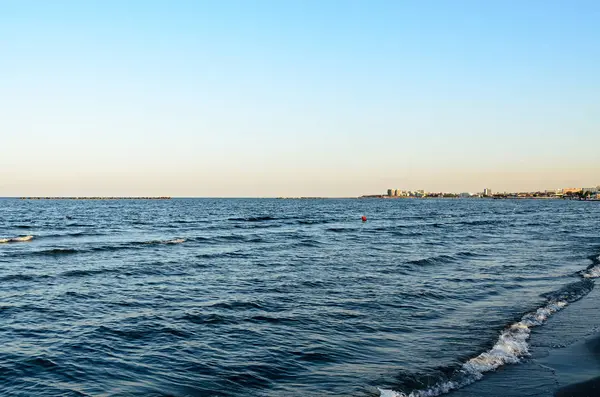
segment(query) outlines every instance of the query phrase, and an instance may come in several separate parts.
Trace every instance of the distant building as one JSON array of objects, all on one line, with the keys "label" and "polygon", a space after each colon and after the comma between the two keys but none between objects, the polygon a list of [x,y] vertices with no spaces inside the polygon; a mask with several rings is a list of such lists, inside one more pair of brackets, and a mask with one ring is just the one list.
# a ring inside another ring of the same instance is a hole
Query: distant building
[{"label": "distant building", "polygon": [[467,198],[471,197],[471,193],[467,192],[464,192],[459,194],[459,197],[463,198]]},{"label": "distant building", "polygon": [[599,191],[598,187],[590,187],[588,188],[582,188],[582,193],[586,193],[588,192],[593,193],[597,193]]},{"label": "distant building", "polygon": [[582,188],[564,188],[562,190],[564,194],[574,193],[578,193],[582,191]]},{"label": "distant building", "polygon": [[492,195],[492,191],[488,188],[485,188],[483,191],[483,196],[490,196]]}]

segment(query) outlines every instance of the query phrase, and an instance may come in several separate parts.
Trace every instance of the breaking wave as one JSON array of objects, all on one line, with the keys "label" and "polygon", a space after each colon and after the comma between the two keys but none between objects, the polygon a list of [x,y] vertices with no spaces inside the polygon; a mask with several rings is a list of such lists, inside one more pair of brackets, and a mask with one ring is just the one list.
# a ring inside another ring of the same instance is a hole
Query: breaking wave
[{"label": "breaking wave", "polygon": [[22,242],[26,242],[32,240],[34,237],[31,235],[27,235],[29,236],[21,236],[17,237],[0,239],[0,243],[9,243]]},{"label": "breaking wave", "polygon": [[591,279],[600,277],[600,257],[592,259],[594,263],[581,273],[582,280],[570,284],[557,291],[543,295],[547,300],[543,306],[534,311],[525,314],[520,321],[513,324],[501,332],[497,341],[491,349],[467,361],[448,378],[427,389],[415,390],[408,393],[387,389],[378,388],[380,392],[380,397],[435,397],[463,387],[481,379],[486,372],[492,371],[507,364],[515,364],[520,362],[521,358],[529,354],[529,346],[528,341],[532,328],[543,325],[552,315],[585,296],[594,288],[594,283]]},{"label": "breaking wave", "polygon": [[474,252],[464,251],[450,255],[444,254],[421,259],[408,261],[407,264],[411,265],[420,266],[432,265],[449,263],[457,261],[463,259],[467,259],[473,257],[480,256]]},{"label": "breaking wave", "polygon": [[176,238],[176,239],[135,242],[130,242],[118,244],[97,246],[93,246],[78,248],[53,248],[30,252],[27,254],[38,255],[63,255],[94,252],[107,251],[114,251],[135,249],[139,249],[148,245],[170,245],[183,243],[187,240],[183,238]]},{"label": "breaking wave", "polygon": [[157,240],[144,242],[143,244],[178,244],[183,243],[187,240],[183,238],[175,238],[177,239],[163,240]]},{"label": "breaking wave", "polygon": [[600,256],[599,256],[595,258],[592,258],[593,263],[584,271],[579,274],[583,277],[587,279],[600,277]]}]

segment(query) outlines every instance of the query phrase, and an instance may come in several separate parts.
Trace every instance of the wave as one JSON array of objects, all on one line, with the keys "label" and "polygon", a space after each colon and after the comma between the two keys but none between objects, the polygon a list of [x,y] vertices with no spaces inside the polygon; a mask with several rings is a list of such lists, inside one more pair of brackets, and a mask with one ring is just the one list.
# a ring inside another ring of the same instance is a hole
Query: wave
[{"label": "wave", "polygon": [[141,326],[126,328],[119,328],[102,325],[95,330],[96,333],[101,334],[108,334],[115,335],[121,338],[132,340],[149,339],[157,337],[157,336],[166,334],[178,337],[188,337],[189,333],[179,329],[167,326],[163,326],[158,324],[149,324]]},{"label": "wave", "polygon": [[23,274],[10,274],[0,278],[0,281],[4,282],[15,281],[32,281],[41,278],[46,278],[51,277],[47,275]]},{"label": "wave", "polygon": [[406,263],[410,265],[423,266],[434,265],[436,264],[453,262],[456,259],[452,256],[448,255],[441,255],[437,256],[426,258],[415,260],[409,261]]},{"label": "wave", "polygon": [[253,301],[243,301],[235,300],[237,301],[221,302],[211,305],[212,308],[216,308],[234,310],[240,310],[259,309],[263,309],[263,305],[259,302]]},{"label": "wave", "polygon": [[51,368],[59,367],[58,366],[58,364],[57,364],[51,360],[43,357],[33,357],[26,360],[25,359],[24,366],[36,367]]},{"label": "wave", "polygon": [[66,233],[60,234],[61,233],[55,234],[51,234],[42,236],[38,236],[38,238],[48,239],[51,238],[58,238],[75,237],[96,236],[100,236],[105,234],[106,233],[96,232],[87,232],[81,231],[79,232]]},{"label": "wave", "polygon": [[593,263],[584,271],[579,273],[582,277],[587,279],[600,277],[600,256],[596,257],[591,257]]},{"label": "wave", "polygon": [[180,244],[185,242],[187,240],[183,238],[174,238],[176,239],[162,240],[156,240],[144,242],[141,244]]},{"label": "wave", "polygon": [[341,233],[356,230],[353,228],[348,228],[330,227],[332,228],[327,228],[327,231],[335,232],[337,233]]},{"label": "wave", "polygon": [[251,255],[241,250],[236,250],[238,251],[222,252],[216,252],[200,254],[196,255],[196,258],[200,259],[223,258],[243,258],[248,257]]},{"label": "wave", "polygon": [[110,245],[85,247],[81,248],[54,248],[37,251],[26,253],[22,253],[21,255],[33,254],[34,255],[64,255],[95,252],[104,251],[115,251],[133,249],[138,249],[141,247],[149,245],[170,245],[183,243],[187,240],[183,238],[177,238],[175,239],[161,240],[137,242],[132,242]]},{"label": "wave", "polygon": [[277,228],[283,226],[283,224],[278,223],[266,222],[264,223],[254,223],[246,224],[242,223],[233,225],[233,228],[240,229],[258,229]]},{"label": "wave", "polygon": [[152,225],[152,223],[150,222],[143,221],[139,220],[135,220],[130,222],[132,223],[130,224],[135,225]]},{"label": "wave", "polygon": [[75,277],[73,278],[82,277],[110,273],[122,273],[123,269],[121,268],[100,268],[96,269],[80,269],[67,271],[60,274],[61,277]]},{"label": "wave", "polygon": [[233,322],[237,322],[233,318],[229,316],[221,315],[214,313],[206,313],[208,314],[194,312],[190,312],[185,314],[181,318],[181,320],[189,322],[196,324],[224,324]]},{"label": "wave", "polygon": [[234,242],[255,243],[265,241],[259,234],[250,234],[246,235],[238,234],[232,234],[228,235],[215,236],[210,238],[196,238],[195,241],[203,241],[213,243],[225,242],[226,243]]},{"label": "wave", "polygon": [[286,221],[296,221],[296,223],[305,225],[318,224],[323,224],[332,222],[334,220],[328,219],[305,219],[297,216],[287,217],[260,216],[259,216],[255,217],[240,217],[228,218],[229,221],[240,222],[262,222],[279,220]]},{"label": "wave", "polygon": [[471,252],[467,251],[463,251],[450,255],[440,255],[416,260],[408,261],[407,264],[412,265],[423,266],[441,264],[454,262],[461,259],[465,259],[478,256],[478,254]]},{"label": "wave", "polygon": [[552,315],[585,296],[594,288],[594,282],[590,279],[600,277],[600,255],[589,268],[580,274],[583,279],[579,281],[569,284],[561,289],[544,295],[547,300],[545,304],[534,311],[525,314],[520,321],[513,324],[501,332],[497,341],[491,349],[467,361],[449,377],[426,389],[413,391],[409,393],[387,389],[378,388],[380,392],[380,397],[435,397],[463,387],[481,379],[486,372],[492,371],[507,364],[514,364],[519,363],[522,357],[529,355],[529,346],[528,341],[532,328],[543,325]]},{"label": "wave", "polygon": [[140,241],[126,242],[118,244],[110,245],[98,246],[88,249],[84,249],[80,252],[99,251],[114,251],[134,249],[139,249],[146,246],[153,245],[168,245],[181,244],[187,241],[185,238],[174,238],[172,239],[160,240]]},{"label": "wave", "polygon": [[295,246],[300,247],[319,247],[323,245],[324,244],[320,241],[316,240],[316,239],[307,238],[299,241],[295,243]]},{"label": "wave", "polygon": [[249,318],[245,320],[253,323],[260,323],[279,324],[283,324],[292,326],[297,325],[302,321],[296,318],[288,317],[283,317],[271,315],[256,315]]},{"label": "wave", "polygon": [[82,251],[80,251],[80,250],[68,248],[55,248],[51,249],[39,251],[36,251],[35,254],[40,255],[63,255],[74,254]]},{"label": "wave", "polygon": [[25,242],[30,241],[35,237],[31,235],[27,235],[29,236],[21,236],[17,237],[0,239],[0,243],[6,243]]},{"label": "wave", "polygon": [[245,217],[231,218],[227,219],[230,221],[251,222],[260,222],[267,221],[278,220],[279,218],[268,216],[260,216],[258,217]]},{"label": "wave", "polygon": [[320,224],[324,224],[334,222],[333,220],[327,219],[314,220],[308,219],[304,219],[302,220],[298,220],[297,223],[300,224],[305,225]]},{"label": "wave", "polygon": [[215,240],[227,242],[232,241],[244,241],[248,238],[246,236],[240,235],[232,235],[234,234],[230,235],[218,236],[214,238]]},{"label": "wave", "polygon": [[491,219],[488,219],[484,220],[476,220],[457,222],[456,225],[470,226],[491,225],[496,225],[502,222],[498,221],[500,220]]},{"label": "wave", "polygon": [[405,237],[417,237],[425,235],[426,234],[420,231],[403,231],[397,230],[399,231],[393,231],[389,232],[392,236]]}]

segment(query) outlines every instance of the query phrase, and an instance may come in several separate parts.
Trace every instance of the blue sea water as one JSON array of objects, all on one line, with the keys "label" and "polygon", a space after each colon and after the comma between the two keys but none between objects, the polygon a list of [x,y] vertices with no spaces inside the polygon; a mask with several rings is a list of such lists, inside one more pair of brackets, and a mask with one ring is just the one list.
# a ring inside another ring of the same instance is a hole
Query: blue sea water
[{"label": "blue sea water", "polygon": [[533,330],[544,326],[549,317],[587,295],[600,273],[600,203],[556,200],[331,200],[203,199],[85,201],[0,199],[0,396],[320,396],[433,396],[452,392],[476,382],[485,382],[489,372],[526,358]]}]

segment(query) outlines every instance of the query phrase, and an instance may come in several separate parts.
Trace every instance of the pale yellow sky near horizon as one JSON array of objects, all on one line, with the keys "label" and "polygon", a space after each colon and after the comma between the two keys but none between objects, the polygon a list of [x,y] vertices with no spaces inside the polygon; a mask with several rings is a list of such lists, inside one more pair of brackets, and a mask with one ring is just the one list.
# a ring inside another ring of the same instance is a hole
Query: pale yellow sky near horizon
[{"label": "pale yellow sky near horizon", "polygon": [[374,172],[370,174],[363,173],[340,175],[327,171],[316,177],[287,175],[283,172],[262,173],[249,171],[223,175],[222,179],[203,188],[203,174],[184,170],[179,173],[158,172],[145,173],[135,172],[105,173],[56,176],[50,179],[40,178],[41,173],[21,173],[19,180],[8,181],[3,178],[0,184],[1,196],[160,196],[165,195],[175,197],[267,197],[290,196],[354,197],[366,194],[383,194],[389,188],[397,188],[405,190],[418,190],[452,192],[481,192],[485,187],[495,191],[533,191],[571,187],[587,187],[600,185],[600,173],[596,169],[555,166],[555,168],[542,170],[479,171],[474,169],[457,171],[444,170],[415,173],[399,170],[393,173],[399,177]]}]

